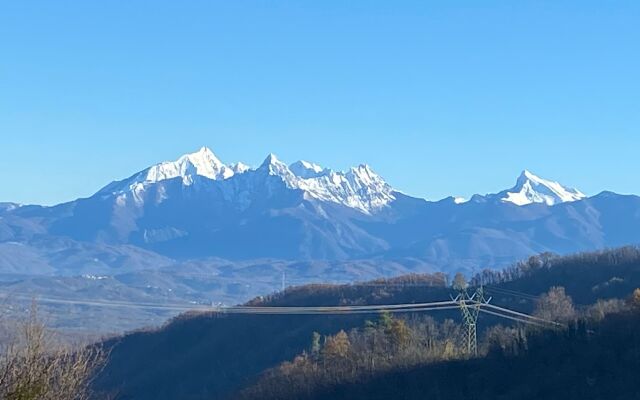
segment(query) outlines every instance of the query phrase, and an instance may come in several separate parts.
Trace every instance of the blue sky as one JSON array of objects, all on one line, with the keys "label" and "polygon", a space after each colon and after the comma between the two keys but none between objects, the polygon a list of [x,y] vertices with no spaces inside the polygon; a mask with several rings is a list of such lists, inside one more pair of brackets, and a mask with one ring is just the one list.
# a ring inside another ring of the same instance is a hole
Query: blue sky
[{"label": "blue sky", "polygon": [[223,161],[258,165],[270,151],[289,162],[302,158],[340,170],[365,161],[396,187],[410,194],[430,198],[492,192],[511,186],[523,168],[594,194],[604,189],[640,194],[640,23],[639,1],[151,1],[27,1],[0,2],[0,201],[50,204],[89,195],[113,179],[122,178],[151,164],[209,145]]}]

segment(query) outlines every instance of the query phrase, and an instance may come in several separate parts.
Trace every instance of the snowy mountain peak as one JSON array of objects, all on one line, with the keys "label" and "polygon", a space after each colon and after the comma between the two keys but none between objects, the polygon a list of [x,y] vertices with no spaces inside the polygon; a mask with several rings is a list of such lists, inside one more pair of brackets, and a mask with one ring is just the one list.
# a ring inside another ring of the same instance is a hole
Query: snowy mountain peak
[{"label": "snowy mountain peak", "polygon": [[214,180],[226,179],[234,175],[234,171],[220,161],[208,147],[203,147],[196,152],[181,156],[178,160],[170,162],[164,162],[150,167],[147,171],[143,171],[144,182],[155,182],[178,177],[182,177],[185,184],[190,184],[195,176],[202,176]]},{"label": "snowy mountain peak", "polygon": [[543,203],[550,206],[561,203],[575,201],[587,198],[584,194],[578,190],[563,186],[557,182],[544,179],[539,177],[525,169],[518,178],[515,186],[511,189],[500,193],[501,201],[512,203],[516,205],[525,205],[535,203]]},{"label": "snowy mountain peak", "polygon": [[269,153],[263,162],[261,166],[265,166],[277,164],[282,164],[282,163],[277,157],[274,153]]},{"label": "snowy mountain peak", "polygon": [[307,161],[301,160],[290,165],[289,168],[296,176],[303,178],[312,178],[327,174],[331,171],[313,163]]},{"label": "snowy mountain peak", "polygon": [[181,177],[184,185],[191,185],[196,177],[199,176],[214,180],[222,180],[230,178],[235,174],[234,169],[221,162],[210,149],[206,147],[202,147],[196,152],[183,155],[174,161],[166,161],[152,166],[142,171],[123,181],[115,182],[103,188],[100,192],[110,192],[114,193],[134,190],[138,190],[144,186],[166,180]]},{"label": "snowy mountain peak", "polygon": [[198,151],[194,152],[195,153],[186,154],[186,156],[199,157],[208,157],[213,158],[217,160],[217,158],[210,148],[206,146],[202,146]]},{"label": "snowy mountain peak", "polygon": [[350,173],[356,176],[360,179],[368,183],[383,181],[381,177],[374,172],[367,164],[361,164],[356,167],[352,167],[349,172]]},{"label": "snowy mountain peak", "polygon": [[537,176],[525,168],[520,174],[517,180],[516,186],[517,185],[524,185],[528,179],[529,180],[536,182],[541,182],[545,181],[545,180]]},{"label": "snowy mountain peak", "polygon": [[270,154],[256,171],[267,171],[269,175],[277,176],[285,183],[288,188],[302,190],[306,198],[336,203],[359,210],[365,213],[371,213],[383,207],[395,199],[393,188],[367,166],[363,165],[352,168],[347,172],[333,171],[303,160],[294,163],[288,166],[278,159],[274,154]]},{"label": "snowy mountain peak", "polygon": [[[367,165],[362,164],[345,172],[335,171],[304,160],[297,161],[289,166],[278,159],[274,153],[269,154],[257,169],[251,169],[243,163],[227,165],[221,162],[209,148],[204,147],[196,152],[184,155],[174,161],[164,162],[150,167],[125,180],[112,183],[101,190],[99,195],[108,195],[117,194],[122,205],[130,198],[140,207],[147,199],[147,188],[159,182],[180,177],[184,186],[208,187],[212,185],[218,186],[216,193],[222,193],[226,202],[235,202],[242,207],[248,206],[247,200],[253,191],[261,191],[264,184],[276,193],[278,186],[272,186],[275,178],[283,181],[288,189],[301,190],[306,199],[336,203],[369,214],[381,209],[395,199],[394,189],[389,185]],[[152,200],[161,202],[170,197],[171,193],[162,188]]]},{"label": "snowy mountain peak", "polygon": [[286,164],[279,160],[275,154],[270,153],[265,159],[259,168],[259,170],[266,170],[271,175],[288,176],[293,175]]}]

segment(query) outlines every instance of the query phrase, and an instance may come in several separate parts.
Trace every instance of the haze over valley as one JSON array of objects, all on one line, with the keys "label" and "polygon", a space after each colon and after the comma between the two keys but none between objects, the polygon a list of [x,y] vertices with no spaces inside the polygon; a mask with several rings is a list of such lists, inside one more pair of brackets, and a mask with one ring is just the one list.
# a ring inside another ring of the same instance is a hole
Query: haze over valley
[{"label": "haze over valley", "polygon": [[[302,160],[287,164],[270,153],[261,165],[252,168],[240,162],[225,165],[207,146],[172,161],[162,162],[106,185],[91,196],[52,206],[24,205],[5,202],[0,212],[1,292],[21,300],[40,299],[45,310],[51,308],[56,327],[112,333],[160,323],[183,310],[215,305],[233,305],[295,285],[314,283],[348,283],[415,273],[443,272],[451,276],[460,271],[469,276],[485,269],[499,269],[536,254],[547,252],[558,254],[598,250],[640,242],[640,197],[604,191],[592,196],[524,170],[511,187],[494,194],[477,194],[466,200],[454,196],[432,201],[406,195],[375,173],[372,167],[364,163],[342,172]],[[81,310],[103,308],[112,305],[98,323],[87,324],[95,315]]]}]

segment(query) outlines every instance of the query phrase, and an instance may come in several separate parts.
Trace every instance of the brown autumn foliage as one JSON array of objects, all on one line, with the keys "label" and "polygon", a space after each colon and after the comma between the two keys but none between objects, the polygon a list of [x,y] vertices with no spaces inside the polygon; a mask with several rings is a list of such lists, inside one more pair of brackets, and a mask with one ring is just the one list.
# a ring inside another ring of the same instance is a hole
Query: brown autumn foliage
[{"label": "brown autumn foliage", "polygon": [[[432,365],[446,365],[465,366],[464,360],[468,358],[462,340],[463,328],[450,320],[440,323],[428,317],[414,317],[410,319],[393,318],[389,313],[382,313],[376,322],[367,321],[364,327],[322,338],[317,334],[313,334],[310,353],[304,352],[293,359],[265,372],[256,383],[243,391],[238,398],[243,399],[275,399],[322,398],[337,387],[359,387],[386,375],[395,376]],[[548,327],[535,327],[519,324],[511,326],[493,325],[486,329],[479,344],[481,362],[493,363],[497,360],[512,360],[516,357],[532,357],[549,340],[568,340],[575,336],[589,341],[594,331],[609,317],[623,319],[629,316],[630,305],[640,305],[640,290],[635,291],[628,302],[618,299],[599,300],[593,305],[576,310],[571,299],[561,287],[554,287],[539,297],[535,314],[541,318],[562,322],[557,328]],[[605,339],[609,333],[601,331],[600,335]],[[461,362],[445,364],[453,359]],[[446,393],[440,393],[441,398],[447,398]]]},{"label": "brown autumn foliage", "polygon": [[315,334],[311,337],[310,352],[304,352],[289,362],[267,371],[257,383],[243,392],[240,398],[259,398],[265,396],[275,398],[286,393],[310,393],[318,388],[348,382],[354,382],[381,372],[415,366],[436,361],[465,358],[464,346],[460,346],[461,334],[461,327],[450,319],[438,324],[432,317],[414,317],[407,320],[393,317],[387,313],[382,313],[376,322],[367,321],[364,327],[346,332],[342,330],[334,335],[324,337],[323,341],[319,341],[319,335]]},{"label": "brown autumn foliage", "polygon": [[541,295],[536,305],[536,310],[534,311],[534,315],[545,320],[566,323],[576,319],[576,311],[573,305],[572,298],[565,294],[565,289],[562,287],[553,287],[546,293]]},{"label": "brown autumn foliage", "polygon": [[38,318],[36,307],[32,306],[28,319],[20,324],[11,324],[16,329],[7,337],[3,337],[0,347],[0,399],[11,400],[82,400],[89,399],[91,395],[90,383],[97,370],[104,364],[106,357],[102,349],[97,346],[87,346],[77,349],[59,343]]}]

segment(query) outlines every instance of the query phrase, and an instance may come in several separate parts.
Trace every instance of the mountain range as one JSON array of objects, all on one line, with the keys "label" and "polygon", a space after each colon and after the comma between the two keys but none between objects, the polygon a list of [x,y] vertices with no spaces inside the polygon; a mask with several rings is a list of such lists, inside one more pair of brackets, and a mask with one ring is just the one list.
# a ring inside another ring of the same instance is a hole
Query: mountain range
[{"label": "mountain range", "polygon": [[452,197],[435,202],[409,196],[395,189],[367,165],[360,165],[345,172],[336,171],[301,160],[288,166],[271,153],[257,169],[241,163],[225,165],[207,147],[196,152],[181,157],[176,161],[156,164],[125,179],[110,183],[92,196],[51,207],[27,206],[5,203],[0,208],[0,239],[4,242],[45,242],[67,240],[110,247],[133,246],[148,258],[147,252],[177,260],[212,257],[240,260],[267,258],[295,260],[345,260],[350,259],[416,257],[446,269],[469,266],[494,267],[528,255],[547,251],[564,253],[640,242],[640,198],[604,192],[590,198],[577,190],[537,176],[526,170],[519,176],[514,187],[495,194],[475,195],[468,201]]},{"label": "mountain range", "polygon": [[[206,147],[173,161],[154,165],[122,180],[111,182],[91,196],[52,206],[0,203],[0,282],[25,285],[24,279],[60,277],[106,276],[118,279],[112,298],[127,298],[120,286],[137,285],[152,301],[158,295],[149,288],[163,289],[162,301],[241,301],[266,289],[256,282],[266,280],[270,289],[286,269],[288,282],[331,281],[347,282],[409,272],[442,271],[448,273],[502,267],[534,254],[548,252],[563,254],[640,243],[640,197],[606,192],[589,197],[580,191],[523,171],[512,187],[498,193],[472,196],[469,200],[452,197],[434,201],[413,197],[394,188],[365,164],[340,172],[303,160],[287,165],[271,154],[255,169],[242,163],[224,164]],[[109,279],[70,285],[91,294],[86,285],[108,285]],[[185,274],[199,274],[206,277],[207,285]],[[38,290],[48,286],[39,281]]]}]

